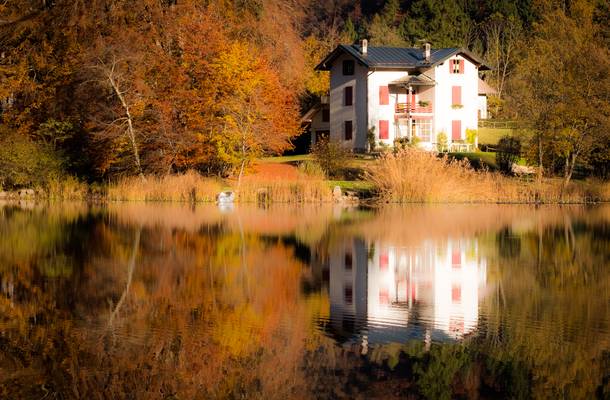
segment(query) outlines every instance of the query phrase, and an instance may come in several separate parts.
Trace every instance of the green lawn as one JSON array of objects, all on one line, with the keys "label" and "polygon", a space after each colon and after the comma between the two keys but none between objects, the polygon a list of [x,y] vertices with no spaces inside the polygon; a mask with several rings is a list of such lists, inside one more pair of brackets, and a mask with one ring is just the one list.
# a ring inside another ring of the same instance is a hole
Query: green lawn
[{"label": "green lawn", "polygon": [[479,144],[484,144],[493,145],[497,144],[500,139],[505,136],[510,136],[514,134],[514,129],[492,128],[478,128],[478,140]]},{"label": "green lawn", "polygon": [[289,163],[301,161],[311,160],[313,157],[309,154],[306,154],[302,155],[279,156],[277,156],[260,158],[260,160],[266,163]]},{"label": "green lawn", "polygon": [[496,158],[495,160],[496,152],[457,152],[455,153],[449,153],[449,156],[459,160],[466,158],[470,161],[472,165],[476,167],[485,166],[490,169],[493,170],[497,169]]}]

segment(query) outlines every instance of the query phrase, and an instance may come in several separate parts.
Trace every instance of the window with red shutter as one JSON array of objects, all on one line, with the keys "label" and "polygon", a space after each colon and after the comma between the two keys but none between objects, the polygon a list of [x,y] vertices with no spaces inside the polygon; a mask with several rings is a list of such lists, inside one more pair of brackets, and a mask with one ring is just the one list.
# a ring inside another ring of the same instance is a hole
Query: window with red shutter
[{"label": "window with red shutter", "polygon": [[344,88],[344,102],[345,106],[352,106],[353,104],[353,87],[351,86],[349,86]]},{"label": "window with red shutter", "polygon": [[382,105],[388,105],[389,103],[389,90],[388,86],[380,86],[379,89],[379,104]]},{"label": "window with red shutter", "polygon": [[453,303],[457,303],[461,302],[461,286],[459,285],[452,285],[452,301]]},{"label": "window with red shutter", "polygon": [[379,123],[379,138],[382,139],[389,139],[389,121],[387,120],[380,120]]},{"label": "window with red shutter", "polygon": [[452,89],[452,105],[460,105],[462,104],[461,95],[461,86],[453,86]]},{"label": "window with red shutter", "polygon": [[461,128],[461,121],[459,120],[453,120],[452,123],[452,140],[460,140],[462,139]]},{"label": "window with red shutter", "polygon": [[345,121],[344,130],[344,140],[348,141],[353,139],[352,138],[353,126],[352,121]]}]

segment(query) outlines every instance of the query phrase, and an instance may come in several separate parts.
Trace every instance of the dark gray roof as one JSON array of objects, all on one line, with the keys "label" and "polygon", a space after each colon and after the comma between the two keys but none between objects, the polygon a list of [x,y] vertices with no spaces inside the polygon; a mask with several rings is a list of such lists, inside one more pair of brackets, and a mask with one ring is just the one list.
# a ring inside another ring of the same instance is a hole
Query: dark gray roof
[{"label": "dark gray roof", "polygon": [[316,68],[316,70],[329,70],[333,62],[340,54],[345,53],[352,55],[361,64],[371,69],[425,69],[436,65],[455,55],[460,54],[469,59],[473,62],[478,65],[480,70],[490,69],[483,60],[468,50],[463,48],[453,48],[431,49],[430,60],[426,62],[423,56],[423,50],[419,48],[383,47],[376,47],[368,46],[367,55],[361,54],[361,45],[353,45],[338,45]]}]

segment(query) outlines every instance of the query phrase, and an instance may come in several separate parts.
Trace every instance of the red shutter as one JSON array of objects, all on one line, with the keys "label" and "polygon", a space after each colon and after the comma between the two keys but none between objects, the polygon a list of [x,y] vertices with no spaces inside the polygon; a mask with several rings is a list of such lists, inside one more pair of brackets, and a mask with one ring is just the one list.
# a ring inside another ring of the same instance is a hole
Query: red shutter
[{"label": "red shutter", "polygon": [[380,120],[379,123],[379,138],[382,139],[389,139],[389,121],[387,120]]},{"label": "red shutter", "polygon": [[459,303],[461,300],[461,286],[459,285],[452,285],[452,302],[455,303]]},{"label": "red shutter", "polygon": [[461,253],[459,250],[455,250],[452,254],[452,265],[454,268],[458,268],[460,267],[462,263],[461,258]]},{"label": "red shutter", "polygon": [[389,290],[386,288],[380,288],[379,291],[379,303],[382,304],[389,304]]},{"label": "red shutter", "polygon": [[460,140],[462,139],[461,130],[461,121],[459,120],[453,120],[452,123],[452,140]]},{"label": "red shutter", "polygon": [[345,87],[344,91],[344,95],[345,99],[344,100],[345,106],[351,106],[353,103],[353,87],[351,86],[347,86],[349,87]]},{"label": "red shutter", "polygon": [[389,90],[388,86],[380,86],[379,89],[379,104],[382,105],[388,105],[389,103]]},{"label": "red shutter", "polygon": [[462,104],[461,97],[461,86],[453,86],[452,89],[452,105],[460,105]]},{"label": "red shutter", "polygon": [[464,74],[464,61],[462,58],[460,61],[459,59],[460,65],[460,73],[463,74]]},{"label": "red shutter", "polygon": [[388,254],[383,253],[385,254],[380,254],[379,259],[379,269],[383,271],[385,271],[388,269],[389,263],[389,258]]},{"label": "red shutter", "polygon": [[452,74],[453,72],[453,60],[451,59],[447,61],[447,62],[449,66],[449,73]]}]

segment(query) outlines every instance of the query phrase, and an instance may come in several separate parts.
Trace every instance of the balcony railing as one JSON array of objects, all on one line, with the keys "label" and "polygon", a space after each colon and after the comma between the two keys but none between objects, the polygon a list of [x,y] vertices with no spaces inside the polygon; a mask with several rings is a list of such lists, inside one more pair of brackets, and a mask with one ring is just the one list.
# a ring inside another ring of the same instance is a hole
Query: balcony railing
[{"label": "balcony railing", "polygon": [[418,104],[406,103],[397,103],[395,110],[397,114],[416,113],[432,113],[432,104],[425,105],[427,106],[422,106]]}]

